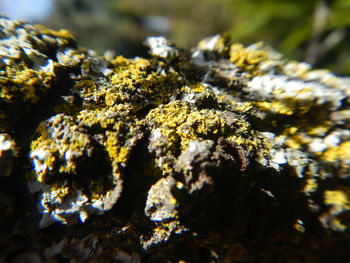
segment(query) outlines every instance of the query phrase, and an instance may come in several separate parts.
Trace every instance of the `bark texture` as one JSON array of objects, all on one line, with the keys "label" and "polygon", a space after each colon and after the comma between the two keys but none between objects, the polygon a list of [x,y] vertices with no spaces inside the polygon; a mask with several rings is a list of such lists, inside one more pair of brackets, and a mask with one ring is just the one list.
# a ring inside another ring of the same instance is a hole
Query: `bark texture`
[{"label": "bark texture", "polygon": [[350,79],[338,77],[325,70],[314,70],[306,64],[285,59],[278,53],[260,42],[246,47],[218,35],[202,40],[193,50],[181,50],[162,37],[150,37],[144,42],[149,48],[151,57],[128,59],[120,56],[98,55],[93,51],[78,47],[74,38],[67,30],[56,31],[0,17],[0,251],[0,262],[183,262],[345,262],[350,259],[348,250],[350,243],[350,130]]}]

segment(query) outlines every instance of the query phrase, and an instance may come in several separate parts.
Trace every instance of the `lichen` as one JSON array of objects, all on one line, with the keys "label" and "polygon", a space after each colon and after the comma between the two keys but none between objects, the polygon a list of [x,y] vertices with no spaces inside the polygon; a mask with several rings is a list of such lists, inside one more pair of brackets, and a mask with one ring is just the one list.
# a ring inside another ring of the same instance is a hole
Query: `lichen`
[{"label": "lichen", "polygon": [[14,141],[9,134],[3,133],[1,134],[0,135],[0,176],[9,176],[12,174],[13,164],[14,166],[14,161],[18,155],[18,150],[16,145]]},{"label": "lichen", "polygon": [[[204,39],[192,50],[179,49],[163,37],[147,39],[152,58],[101,57],[91,50],[76,48],[74,37],[67,31],[52,31],[42,27],[0,18],[0,26],[5,37],[0,40],[0,107],[0,164],[1,178],[0,191],[1,225],[16,221],[13,227],[4,227],[6,244],[18,243],[27,233],[29,238],[16,248],[8,245],[4,254],[10,260],[19,251],[32,251],[39,261],[75,260],[78,253],[66,254],[64,247],[85,251],[84,260],[124,261],[167,262],[224,262],[237,259],[244,261],[293,261],[297,256],[299,261],[344,260],[349,240],[349,201],[350,139],[349,78],[336,77],[327,71],[313,69],[307,64],[288,60],[264,44],[258,43],[246,47],[238,43],[231,43],[227,37],[218,35]],[[37,230],[37,223],[41,229],[50,226],[47,230]],[[34,222],[27,231],[28,222]]]},{"label": "lichen", "polygon": [[325,160],[329,162],[340,162],[344,164],[342,165],[350,165],[350,141],[347,141],[343,142],[337,146],[328,148],[323,154],[322,153],[321,159]]},{"label": "lichen", "polygon": [[350,213],[350,189],[347,187],[340,187],[340,189],[332,190],[328,190],[324,192],[325,203],[329,208],[327,212],[321,218],[321,222],[325,225],[336,231],[345,231],[349,226],[349,221],[347,217]]},{"label": "lichen", "polygon": [[188,147],[189,143],[198,140],[213,139],[221,137],[227,137],[227,139],[237,144],[242,145],[254,156],[253,152],[264,142],[257,134],[255,138],[249,133],[249,124],[243,120],[240,120],[237,116],[232,113],[205,109],[199,110],[187,103],[176,101],[159,107],[150,111],[146,118],[147,121],[152,128],[149,149],[156,153],[158,163],[164,174],[168,174],[173,172],[174,163],[177,155]]},{"label": "lichen", "polygon": [[0,17],[0,25],[3,35],[0,41],[0,106],[1,104],[0,116],[1,128],[6,130],[14,125],[17,120],[25,113],[31,109],[32,104],[38,104],[46,94],[54,88],[58,80],[58,76],[60,72],[64,71],[63,67],[56,60],[52,55],[52,50],[75,46],[75,42],[73,36],[70,32],[63,30],[59,31],[49,30],[41,26],[34,26],[20,22],[16,22],[8,20],[4,17]]},{"label": "lichen", "polygon": [[[259,66],[259,62],[264,61],[268,58],[268,54],[266,50],[258,48],[259,49],[251,48],[245,48],[242,44],[238,43],[234,43],[230,48],[230,52],[229,53],[231,62],[235,63],[235,65],[243,70],[250,72],[252,72],[252,75],[256,75],[257,72],[258,74]],[[262,43],[261,43],[257,45],[262,48]]]}]

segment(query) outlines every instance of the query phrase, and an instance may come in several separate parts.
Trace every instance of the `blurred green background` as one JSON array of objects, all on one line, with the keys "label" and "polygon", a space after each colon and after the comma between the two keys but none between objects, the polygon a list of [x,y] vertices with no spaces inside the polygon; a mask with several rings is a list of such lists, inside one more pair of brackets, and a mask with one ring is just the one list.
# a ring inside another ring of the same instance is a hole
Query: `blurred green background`
[{"label": "blurred green background", "polygon": [[115,50],[119,54],[129,57],[138,56],[144,56],[146,51],[141,44],[148,35],[164,35],[181,47],[192,47],[202,38],[219,33],[230,33],[232,41],[242,42],[247,45],[261,40],[266,42],[289,58],[307,62],[318,68],[327,68],[339,75],[350,75],[350,0],[196,0],[66,0],[56,0],[54,11],[46,20],[41,22],[53,28],[66,28],[70,30],[77,36],[78,42],[82,45],[96,50],[100,53],[107,49]]}]

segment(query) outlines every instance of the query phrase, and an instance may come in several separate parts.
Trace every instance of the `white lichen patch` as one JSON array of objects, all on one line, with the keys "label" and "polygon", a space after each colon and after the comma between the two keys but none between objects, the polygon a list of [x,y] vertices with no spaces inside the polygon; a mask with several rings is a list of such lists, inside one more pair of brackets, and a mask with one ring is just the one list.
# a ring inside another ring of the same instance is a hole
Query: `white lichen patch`
[{"label": "white lichen patch", "polygon": [[35,150],[30,153],[30,157],[33,161],[34,169],[38,174],[43,174],[48,168],[46,162],[50,156],[50,151],[47,149],[41,148],[36,150]]},{"label": "white lichen patch", "polygon": [[285,152],[282,150],[277,150],[279,151],[273,150],[270,151],[271,157],[271,161],[270,159],[269,165],[277,170],[279,170],[281,165],[283,165],[287,163],[288,162],[286,158]]},{"label": "white lichen patch", "polygon": [[164,37],[158,36],[160,37],[148,37],[145,43],[150,49],[150,52],[153,56],[162,58],[168,60],[170,60],[178,56],[178,51],[175,47],[171,46],[170,42]]},{"label": "white lichen patch", "polygon": [[255,98],[274,101],[287,101],[291,100],[302,104],[321,105],[329,105],[329,108],[334,110],[341,106],[341,101],[345,96],[342,90],[324,85],[317,82],[307,82],[301,79],[290,79],[286,76],[280,75],[272,75],[268,74],[268,75],[254,77],[251,82],[249,82],[246,89],[248,93],[254,94]]},{"label": "white lichen patch", "polygon": [[216,35],[211,37],[206,38],[202,40],[198,43],[197,48],[198,50],[207,51],[215,51],[220,53],[224,51],[226,47],[225,46],[225,39],[219,34]]},{"label": "white lichen patch", "polygon": [[14,158],[17,157],[17,149],[16,145],[14,141],[9,134],[5,133],[0,133],[0,176],[7,176],[11,175],[13,164]]},{"label": "white lichen patch", "polygon": [[[40,228],[44,228],[53,223],[57,221],[66,224],[71,224],[75,223],[79,221],[83,222],[87,219],[88,215],[92,213],[92,210],[88,204],[87,204],[89,199],[83,194],[78,190],[74,196],[67,198],[63,198],[60,192],[54,191],[44,192],[42,198],[41,203],[43,216],[39,224]],[[51,208],[52,204],[55,204],[55,208]],[[97,213],[97,209],[93,212]]]},{"label": "white lichen patch", "polygon": [[59,63],[64,66],[74,66],[80,63],[83,58],[84,57],[80,54],[76,52],[76,50],[70,48],[66,48],[61,51],[58,51],[56,55],[58,62]]},{"label": "white lichen patch", "polygon": [[[40,202],[43,216],[39,226],[44,227],[56,221],[67,224],[71,224],[75,223],[79,220],[83,222],[92,214],[100,214],[107,210],[111,209],[118,199],[122,190],[122,181],[119,174],[115,171],[107,170],[100,163],[102,170],[99,168],[99,164],[93,165],[93,160],[103,153],[94,148],[99,144],[83,128],[76,124],[72,117],[59,114],[49,119],[40,126],[38,131],[40,136],[32,143],[30,155],[36,177],[34,181],[29,182],[30,191],[42,191]],[[67,179],[62,182],[61,177]]]},{"label": "white lichen patch", "polygon": [[160,180],[154,185],[151,188],[148,193],[145,210],[146,215],[149,216],[152,221],[161,221],[169,219],[174,219],[178,216],[176,210],[177,202],[173,196],[171,192],[173,187],[176,187],[176,182],[173,177],[168,177]]}]

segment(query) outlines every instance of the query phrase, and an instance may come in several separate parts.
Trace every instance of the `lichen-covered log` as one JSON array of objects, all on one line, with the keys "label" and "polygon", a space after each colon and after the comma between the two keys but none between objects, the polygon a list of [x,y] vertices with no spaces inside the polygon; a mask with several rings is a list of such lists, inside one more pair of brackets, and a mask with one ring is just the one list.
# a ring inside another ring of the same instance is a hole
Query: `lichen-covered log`
[{"label": "lichen-covered log", "polygon": [[350,185],[349,181],[350,161],[350,79],[337,77],[324,70],[313,70],[306,64],[287,60],[270,48],[260,43],[245,47],[218,35],[201,41],[193,50],[180,50],[161,37],[150,38],[144,43],[150,47],[151,58],[133,58],[98,56],[95,52],[77,47],[74,38],[66,31],[54,31],[1,17],[0,22],[1,31],[0,48],[1,89],[0,114],[0,261],[11,262],[283,262],[345,262],[350,259]]}]

